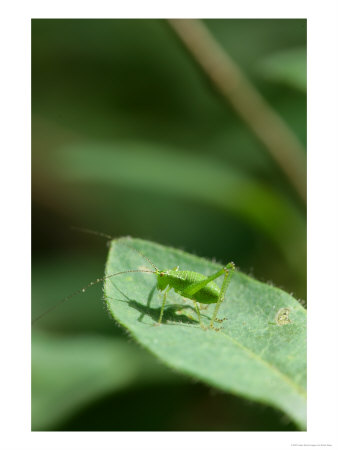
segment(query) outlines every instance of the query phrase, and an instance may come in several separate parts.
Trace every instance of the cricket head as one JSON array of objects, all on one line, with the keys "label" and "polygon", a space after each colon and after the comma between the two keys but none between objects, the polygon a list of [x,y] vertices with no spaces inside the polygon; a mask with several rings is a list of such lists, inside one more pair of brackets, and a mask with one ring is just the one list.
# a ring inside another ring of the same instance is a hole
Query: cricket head
[{"label": "cricket head", "polygon": [[160,289],[158,290],[162,291],[168,286],[169,282],[169,277],[167,272],[165,271],[156,270],[157,282],[157,289]]}]

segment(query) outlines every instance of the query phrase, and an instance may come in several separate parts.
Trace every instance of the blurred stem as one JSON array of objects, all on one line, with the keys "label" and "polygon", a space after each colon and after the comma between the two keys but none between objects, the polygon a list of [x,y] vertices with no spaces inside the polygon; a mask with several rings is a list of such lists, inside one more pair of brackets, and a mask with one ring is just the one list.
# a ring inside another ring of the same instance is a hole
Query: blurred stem
[{"label": "blurred stem", "polygon": [[224,49],[214,38],[202,21],[194,19],[169,19],[169,23],[207,75],[222,94],[232,105],[242,119],[264,145],[266,149],[279,165],[286,175],[304,202],[306,202],[306,161],[305,150],[297,137],[275,110],[270,106]]}]

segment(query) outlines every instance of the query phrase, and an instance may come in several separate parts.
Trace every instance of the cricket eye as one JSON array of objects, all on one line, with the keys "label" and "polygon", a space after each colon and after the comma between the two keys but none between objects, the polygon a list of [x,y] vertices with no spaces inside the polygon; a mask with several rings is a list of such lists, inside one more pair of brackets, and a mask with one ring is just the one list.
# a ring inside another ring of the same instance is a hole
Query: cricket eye
[{"label": "cricket eye", "polygon": [[163,271],[162,273],[161,271],[160,276],[163,277],[164,275]]}]

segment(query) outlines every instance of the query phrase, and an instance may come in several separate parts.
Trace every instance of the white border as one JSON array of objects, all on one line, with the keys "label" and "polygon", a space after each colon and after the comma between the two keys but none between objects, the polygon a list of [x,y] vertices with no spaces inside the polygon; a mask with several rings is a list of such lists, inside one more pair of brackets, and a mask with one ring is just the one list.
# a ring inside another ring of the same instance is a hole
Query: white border
[{"label": "white border", "polygon": [[[274,450],[290,448],[294,444],[309,446],[331,444],[334,449],[337,445],[337,346],[337,312],[338,292],[336,278],[338,273],[337,260],[338,247],[337,243],[338,145],[337,133],[338,117],[338,91],[337,34],[338,3],[334,0],[323,0],[319,2],[288,0],[282,2],[243,0],[224,2],[209,0],[205,2],[173,0],[165,4],[152,1],[63,1],[52,2],[27,0],[2,3],[1,12],[1,62],[2,162],[1,167],[2,261],[7,263],[2,265],[1,340],[1,425],[0,446],[6,450],[113,449],[171,449],[174,445],[180,448],[214,448]],[[148,18],[166,17],[241,18],[308,18],[308,174],[309,178],[308,242],[309,366],[309,392],[308,431],[297,433],[236,433],[97,433],[31,433],[30,427],[30,233],[30,48],[30,18],[93,18],[97,17]]]}]

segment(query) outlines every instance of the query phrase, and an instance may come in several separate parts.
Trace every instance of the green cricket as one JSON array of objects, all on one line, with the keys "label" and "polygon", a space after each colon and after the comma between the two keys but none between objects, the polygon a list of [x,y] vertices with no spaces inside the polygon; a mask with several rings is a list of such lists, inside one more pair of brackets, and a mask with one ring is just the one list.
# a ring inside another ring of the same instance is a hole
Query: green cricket
[{"label": "green cricket", "polygon": [[[123,243],[126,246],[136,252],[141,256],[151,265],[154,270],[145,270],[139,269],[122,271],[99,278],[84,288],[68,296],[33,320],[34,323],[62,303],[81,292],[85,292],[87,288],[116,276],[127,273],[150,273],[156,275],[157,279],[157,286],[158,291],[163,292],[163,297],[162,304],[158,321],[155,325],[160,325],[162,321],[168,293],[172,289],[179,295],[186,299],[192,300],[196,311],[201,328],[205,329],[209,328],[217,331],[221,328],[214,327],[214,322],[221,323],[226,318],[218,319],[217,315],[220,307],[223,302],[233,274],[235,270],[235,264],[231,262],[221,269],[213,274],[208,276],[197,272],[186,270],[179,270],[178,266],[171,269],[159,269],[155,265],[149,258],[140,251],[129,244]],[[216,304],[208,328],[203,324],[201,318],[201,304],[205,305]],[[88,233],[97,235],[112,240],[113,238],[107,234],[80,228],[76,228],[77,230]],[[221,288],[213,281],[223,276]]]},{"label": "green cricket", "polygon": [[[214,327],[214,322],[223,322],[226,318],[218,319],[217,314],[220,307],[225,298],[225,294],[230,282],[233,273],[235,269],[234,263],[230,262],[223,268],[208,277],[200,273],[191,271],[184,270],[180,271],[178,267],[171,270],[162,270],[156,269],[157,283],[157,289],[164,292],[162,305],[158,323],[161,323],[168,293],[171,288],[178,294],[185,298],[191,299],[194,303],[201,327],[206,329],[201,320],[200,308],[197,304],[216,304],[210,323],[209,327],[218,331],[219,329]],[[224,276],[221,289],[212,281],[222,276]]]},{"label": "green cricket", "polygon": [[[202,322],[199,304],[207,305],[212,304],[216,304],[210,323],[209,327],[217,331],[220,329],[214,327],[214,322],[223,322],[225,318],[220,319],[216,316],[223,301],[233,273],[235,269],[235,264],[230,261],[226,266],[210,276],[206,276],[200,273],[186,270],[179,270],[178,266],[171,269],[162,270],[156,267],[154,263],[146,256],[142,252],[123,242],[124,245],[138,253],[148,262],[152,265],[155,271],[147,270],[131,270],[120,272],[104,277],[104,279],[109,279],[117,275],[130,272],[141,272],[154,274],[157,278],[157,290],[163,292],[163,299],[159,319],[157,323],[158,325],[162,323],[163,314],[167,299],[167,295],[171,289],[184,298],[189,299],[193,301],[200,325],[204,329],[209,328],[204,326]],[[221,289],[213,280],[224,276]]]}]

